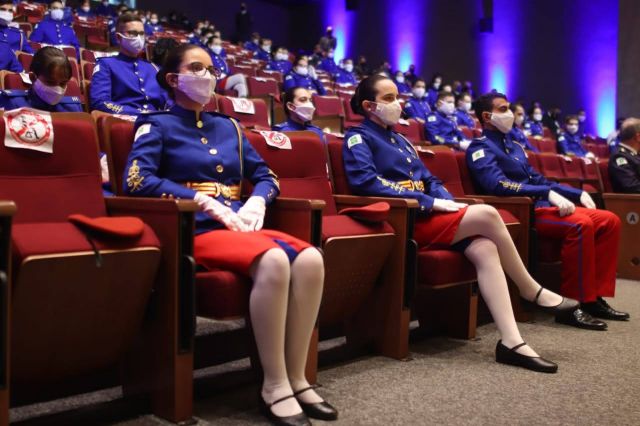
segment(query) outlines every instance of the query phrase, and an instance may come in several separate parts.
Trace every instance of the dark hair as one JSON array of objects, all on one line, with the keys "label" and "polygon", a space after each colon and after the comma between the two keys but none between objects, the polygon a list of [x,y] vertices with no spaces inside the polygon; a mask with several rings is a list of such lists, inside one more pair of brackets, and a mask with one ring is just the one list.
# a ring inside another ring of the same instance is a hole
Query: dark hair
[{"label": "dark hair", "polygon": [[159,66],[163,65],[168,54],[172,50],[176,48],[179,44],[175,39],[171,38],[159,38],[153,48],[152,53],[152,57],[151,59],[153,63]]},{"label": "dark hair", "polygon": [[454,97],[455,99],[455,95],[451,92],[450,92],[442,90],[438,93],[437,100],[438,101],[447,97]]},{"label": "dark hair", "polygon": [[364,116],[366,116],[365,110],[362,106],[362,101],[375,101],[377,91],[375,87],[378,82],[384,80],[391,80],[389,77],[377,74],[375,74],[362,80],[358,85],[355,92],[350,101],[350,105],[354,113]]},{"label": "dark hair", "polygon": [[0,5],[2,5],[9,4],[13,6],[13,0],[0,0]]},{"label": "dark hair", "polygon": [[289,102],[293,103],[295,96],[296,91],[302,89],[307,90],[309,90],[305,88],[300,86],[295,86],[285,91],[282,100],[282,104],[284,108],[285,115],[289,118],[290,112],[286,105]]},{"label": "dark hair", "polygon": [[497,92],[490,92],[477,98],[473,105],[476,115],[481,124],[484,124],[483,113],[486,112],[492,112],[493,108],[493,101],[498,98],[502,99],[507,100],[507,98],[504,94]]},{"label": "dark hair", "polygon": [[459,101],[461,101],[464,97],[468,97],[467,96],[471,98],[471,95],[467,92],[460,92],[455,98],[456,105]]},{"label": "dark hair", "polygon": [[436,79],[438,79],[442,80],[442,75],[439,73],[435,73],[432,77],[430,84],[431,85],[433,85]]},{"label": "dark hair", "polygon": [[579,121],[578,116],[576,115],[567,115],[565,118],[565,124],[567,124],[570,122],[568,121],[574,120]]},{"label": "dark hair", "polygon": [[124,13],[118,18],[116,27],[119,32],[121,28],[121,27],[126,24],[130,22],[138,22],[142,23],[141,19],[137,14],[128,12]]},{"label": "dark hair", "polygon": [[297,55],[293,63],[294,66],[297,66],[300,61],[301,60],[303,59],[308,61],[308,59],[306,55]]},{"label": "dark hair", "polygon": [[174,95],[173,88],[166,82],[166,75],[172,73],[178,73],[180,65],[181,64],[186,53],[193,49],[200,49],[199,46],[192,44],[181,44],[167,52],[161,68],[156,75],[156,79],[161,88],[167,91],[172,99]]},{"label": "dark hair", "polygon": [[44,75],[50,76],[52,72],[55,68],[62,67],[65,71],[67,77],[71,79],[72,73],[71,65],[65,53],[61,50],[52,46],[44,46],[35,53],[31,63],[30,70],[32,72],[37,76]]},{"label": "dark hair", "polygon": [[627,141],[635,137],[636,133],[640,133],[640,120],[634,118],[630,118],[624,120],[620,127],[619,135],[620,141]]},{"label": "dark hair", "polygon": [[522,108],[524,111],[524,106],[520,103],[511,103],[509,107],[510,110],[515,113],[518,107]]},{"label": "dark hair", "polygon": [[417,78],[413,83],[412,87],[415,87],[417,83],[422,82],[423,84],[424,82],[426,87],[426,82],[423,78]]}]

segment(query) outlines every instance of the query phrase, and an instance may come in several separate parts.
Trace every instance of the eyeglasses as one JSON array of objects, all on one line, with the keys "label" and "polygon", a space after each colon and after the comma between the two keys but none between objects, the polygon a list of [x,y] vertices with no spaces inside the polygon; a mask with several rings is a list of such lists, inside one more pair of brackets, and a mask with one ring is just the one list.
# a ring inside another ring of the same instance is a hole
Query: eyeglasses
[{"label": "eyeglasses", "polygon": [[141,36],[145,36],[145,32],[143,31],[135,31],[131,30],[133,31],[127,31],[122,34],[125,35],[128,37],[134,37]]},{"label": "eyeglasses", "polygon": [[207,72],[214,77],[219,78],[221,74],[221,70],[213,66],[206,66],[200,62],[194,62],[183,66],[194,74],[201,77],[206,75]]}]

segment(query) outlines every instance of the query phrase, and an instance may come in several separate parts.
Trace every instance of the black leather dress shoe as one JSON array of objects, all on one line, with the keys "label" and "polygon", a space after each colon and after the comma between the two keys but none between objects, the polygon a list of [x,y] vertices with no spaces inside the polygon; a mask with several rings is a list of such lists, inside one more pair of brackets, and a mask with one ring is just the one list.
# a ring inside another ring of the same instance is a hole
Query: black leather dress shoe
[{"label": "black leather dress shoe", "polygon": [[338,419],[338,411],[330,404],[325,401],[317,403],[306,403],[300,400],[297,396],[307,391],[320,387],[320,385],[313,385],[295,392],[294,393],[299,404],[307,416],[316,419],[330,421]]},{"label": "black leather dress shoe", "polygon": [[536,305],[541,309],[547,312],[554,314],[561,314],[570,312],[574,310],[580,306],[579,302],[573,299],[562,297],[562,301],[558,305],[552,306],[543,306],[538,303],[538,300],[543,290],[546,290],[541,286],[537,293],[533,302]]},{"label": "black leather dress shoe", "polygon": [[579,328],[600,331],[607,330],[607,324],[604,322],[592,317],[590,314],[580,309],[576,309],[572,312],[556,315],[556,322],[573,326]]},{"label": "black leather dress shoe", "polygon": [[630,319],[630,315],[628,313],[615,310],[602,298],[598,296],[597,301],[588,303],[583,303],[581,307],[585,311],[591,315],[595,317],[619,321],[627,321]]},{"label": "black leather dress shoe", "polygon": [[304,412],[291,416],[280,417],[273,413],[271,407],[281,402],[290,398],[296,397],[293,394],[279,399],[271,403],[266,403],[260,395],[261,409],[265,415],[273,425],[280,426],[311,426],[311,423]]},{"label": "black leather dress shoe", "polygon": [[524,342],[509,349],[500,340],[497,344],[496,349],[496,362],[516,366],[538,372],[547,373],[556,373],[558,369],[558,365],[541,357],[532,357],[521,354],[515,351],[519,348],[527,344]]}]

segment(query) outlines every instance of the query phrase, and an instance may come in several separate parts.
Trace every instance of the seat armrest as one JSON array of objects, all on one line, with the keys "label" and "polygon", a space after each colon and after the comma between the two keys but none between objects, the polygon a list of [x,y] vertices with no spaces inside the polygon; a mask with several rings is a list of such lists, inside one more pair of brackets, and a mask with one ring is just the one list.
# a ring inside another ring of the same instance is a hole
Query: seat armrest
[{"label": "seat armrest", "polygon": [[471,204],[469,205],[478,204],[484,204],[484,201],[478,197],[473,196],[475,197],[455,197],[454,201],[462,203]]},{"label": "seat armrest", "polygon": [[[16,206],[12,201],[0,200],[0,390],[7,392],[9,384],[8,366],[8,362],[10,350],[10,316],[9,307],[11,296],[11,286],[10,281],[11,273],[10,269],[11,265],[11,252],[10,248],[11,242],[11,227],[12,217],[16,211]],[[4,415],[0,413],[0,422]]]},{"label": "seat armrest", "polygon": [[278,230],[310,243],[317,247],[321,247],[322,217],[322,211],[326,204],[323,200],[303,199],[299,199],[279,197],[269,206],[265,218],[265,228]]},{"label": "seat armrest", "polygon": [[368,196],[338,195],[334,194],[333,196],[336,203],[337,211],[347,207],[364,206],[378,202],[387,202],[391,208],[413,208],[417,209],[419,205],[418,201],[413,199],[405,198],[379,197]]},{"label": "seat armrest", "polygon": [[0,216],[13,216],[17,210],[14,201],[0,200]]},{"label": "seat armrest", "polygon": [[613,193],[603,193],[602,195],[605,201],[609,200],[616,201],[627,201],[633,203],[640,202],[640,194]]}]

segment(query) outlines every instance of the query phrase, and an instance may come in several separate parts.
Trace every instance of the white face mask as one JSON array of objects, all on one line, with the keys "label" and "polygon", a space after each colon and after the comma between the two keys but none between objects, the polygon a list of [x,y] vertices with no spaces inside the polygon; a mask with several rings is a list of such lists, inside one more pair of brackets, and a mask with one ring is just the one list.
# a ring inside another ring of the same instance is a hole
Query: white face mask
[{"label": "white face mask", "polygon": [[460,109],[463,111],[467,112],[471,111],[472,104],[470,103],[472,102],[462,102],[461,105]]},{"label": "white face mask", "polygon": [[402,108],[399,101],[396,100],[390,103],[379,103],[375,102],[376,108],[371,112],[375,115],[387,126],[393,126],[397,124],[400,118],[402,112]]},{"label": "white face mask", "polygon": [[499,131],[505,134],[509,132],[512,129],[514,121],[514,116],[512,111],[508,110],[507,112],[503,113],[492,113],[490,121]]},{"label": "white face mask", "polygon": [[284,53],[280,53],[276,54],[276,59],[280,61],[283,61],[288,60],[288,54]]},{"label": "white face mask", "polygon": [[158,20],[157,18],[152,18],[151,20],[150,18],[150,23],[153,25],[157,25],[159,21]]},{"label": "white face mask", "polygon": [[263,45],[262,48],[265,52],[271,52],[271,45]]},{"label": "white face mask", "polygon": [[178,89],[193,101],[203,105],[206,105],[210,100],[215,88],[216,79],[208,73],[204,76],[200,77],[193,74],[178,74]]},{"label": "white face mask", "polygon": [[426,90],[425,88],[421,87],[417,88],[414,88],[412,91],[413,95],[417,98],[420,99],[424,97]]},{"label": "white face mask", "polygon": [[438,110],[444,114],[448,116],[452,115],[455,111],[455,106],[453,102],[444,102],[439,105]]},{"label": "white face mask", "polygon": [[303,76],[307,76],[309,72],[308,67],[298,66],[296,68],[296,73]]},{"label": "white face mask", "polygon": [[84,12],[88,13],[90,11],[90,7],[89,6],[85,6],[81,8]]},{"label": "white face mask", "polygon": [[62,20],[64,15],[64,10],[62,9],[53,9],[50,11],[50,15],[51,19],[58,21]]},{"label": "white face mask", "polygon": [[0,10],[0,23],[7,25],[13,21],[13,12],[11,11]]},{"label": "white face mask", "polygon": [[349,63],[344,65],[344,70],[348,72],[352,72],[354,67],[352,63]]},{"label": "white face mask", "polygon": [[521,126],[524,121],[524,117],[523,115],[519,115],[515,117],[514,121],[517,126]]},{"label": "white face mask", "polygon": [[579,122],[581,122],[581,123],[585,121],[586,120],[586,116],[581,115],[579,116],[578,117]]},{"label": "white face mask", "polygon": [[542,114],[540,113],[534,113],[533,116],[532,115],[534,121],[541,121],[542,119]]},{"label": "white face mask", "polygon": [[440,87],[441,83],[440,81],[435,81],[433,84],[433,86],[437,91]]},{"label": "white face mask", "polygon": [[404,83],[405,79],[405,77],[403,76],[396,76],[396,81],[399,83]]},{"label": "white face mask", "polygon": [[121,47],[126,51],[132,54],[137,54],[141,52],[144,48],[145,44],[145,37],[141,35],[133,37],[127,37],[121,33],[121,37],[120,43]]},{"label": "white face mask", "polygon": [[221,55],[220,54],[222,50],[222,46],[220,45],[211,45],[210,47],[213,53],[217,55]]},{"label": "white face mask", "polygon": [[329,52],[328,55],[329,58],[334,58],[334,54],[333,52]]},{"label": "white face mask", "polygon": [[578,130],[578,125],[567,125],[566,127],[567,131],[571,134],[575,134]]},{"label": "white face mask", "polygon": [[49,86],[41,82],[38,78],[34,83],[33,88],[38,97],[42,99],[45,102],[50,105],[57,105],[64,96],[66,89],[59,86]]},{"label": "white face mask", "polygon": [[308,102],[300,105],[294,105],[294,109],[289,109],[293,112],[301,119],[305,122],[312,121],[315,110],[315,106],[310,102]]}]

